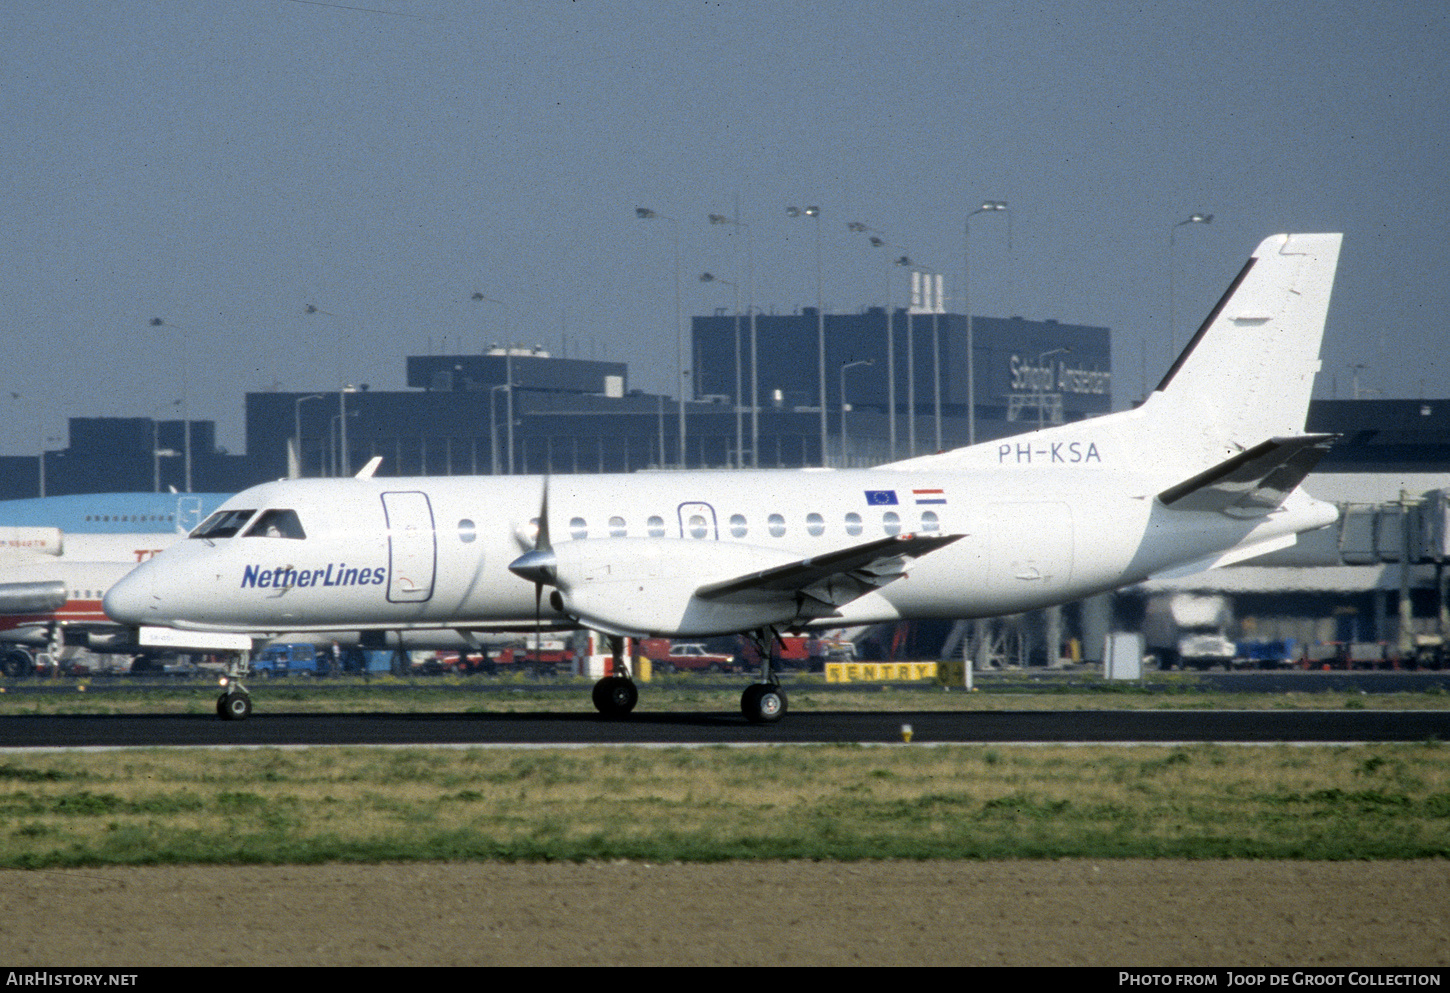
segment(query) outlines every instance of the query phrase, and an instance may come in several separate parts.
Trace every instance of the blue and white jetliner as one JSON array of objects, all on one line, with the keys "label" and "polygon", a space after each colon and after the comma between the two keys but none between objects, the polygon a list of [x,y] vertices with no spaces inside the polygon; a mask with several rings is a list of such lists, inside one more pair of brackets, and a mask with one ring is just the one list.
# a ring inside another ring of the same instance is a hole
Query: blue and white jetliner
[{"label": "blue and white jetliner", "polygon": [[[620,636],[696,637],[745,631],[763,644],[778,630],[860,625],[914,618],[970,618],[1015,613],[1079,599],[1156,576],[1223,566],[1293,544],[1297,534],[1335,522],[1337,510],[1297,489],[1333,439],[1304,431],[1341,239],[1339,234],[1292,234],[1265,239],[1151,396],[1136,409],[866,470],[721,471],[554,477],[288,479],[252,488],[230,499],[189,537],[138,567],[106,594],[104,608],[119,623],[200,639],[225,632],[260,640],[284,631],[452,629],[465,632],[586,628]],[[786,696],[767,666],[741,700],[746,718],[768,723],[785,713]],[[615,671],[595,685],[594,702],[608,715],[632,710],[638,693],[615,648]],[[251,709],[245,691],[234,685],[217,704],[224,717],[244,717]]]},{"label": "blue and white jetliner", "polygon": [[0,501],[0,529],[36,527],[54,528],[72,534],[115,534],[189,532],[230,495],[222,493],[133,492],[64,495]]}]

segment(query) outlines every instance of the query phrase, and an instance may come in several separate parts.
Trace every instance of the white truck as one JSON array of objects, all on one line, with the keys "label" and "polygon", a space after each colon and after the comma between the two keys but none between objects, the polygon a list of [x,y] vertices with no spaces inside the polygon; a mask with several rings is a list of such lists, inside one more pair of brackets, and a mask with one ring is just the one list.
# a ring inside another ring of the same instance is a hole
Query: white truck
[{"label": "white truck", "polygon": [[1146,649],[1156,657],[1162,669],[1184,667],[1207,668],[1218,665],[1231,668],[1237,654],[1235,642],[1227,636],[1233,622],[1231,606],[1226,597],[1215,595],[1175,593],[1151,597],[1146,604],[1143,631]]}]

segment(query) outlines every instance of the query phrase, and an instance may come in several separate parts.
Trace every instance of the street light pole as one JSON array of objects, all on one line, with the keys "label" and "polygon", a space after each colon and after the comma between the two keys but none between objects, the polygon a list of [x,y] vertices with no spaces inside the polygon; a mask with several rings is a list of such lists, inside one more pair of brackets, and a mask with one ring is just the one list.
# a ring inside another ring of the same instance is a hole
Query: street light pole
[{"label": "street light pole", "polygon": [[969,213],[964,220],[964,266],[963,307],[966,312],[967,322],[967,396],[969,445],[975,445],[975,378],[973,317],[970,302],[970,219],[977,214],[991,212],[999,212],[1008,210],[1008,204],[1004,201],[984,201],[979,208]]},{"label": "street light pole", "polygon": [[742,363],[741,320],[739,299],[740,297],[738,284],[706,272],[698,276],[701,283],[719,283],[731,287],[734,292],[735,393],[734,398],[736,429],[736,454],[734,462],[736,468],[743,468],[743,444]]},{"label": "street light pole", "polygon": [[[885,306],[886,328],[885,349],[886,357],[887,399],[889,450],[890,461],[896,461],[897,441],[895,382],[893,308],[892,297],[893,267],[899,263],[895,259],[886,266],[886,301]],[[857,233],[866,233],[872,248],[888,247],[888,242],[877,232],[860,222],[848,222],[848,230]]]},{"label": "street light pole", "polygon": [[498,455],[498,441],[496,425],[495,398],[496,391],[509,389],[508,384],[499,384],[490,388],[489,404],[490,408],[490,440],[491,462],[491,475],[498,476],[500,468],[500,463]]},{"label": "street light pole", "polygon": [[297,476],[300,477],[304,475],[302,467],[302,434],[300,416],[300,408],[303,403],[312,400],[325,398],[320,394],[314,394],[297,399],[294,404],[295,446],[294,455],[296,466]]},{"label": "street light pole", "polygon": [[1174,252],[1177,228],[1187,225],[1199,224],[1206,225],[1211,224],[1214,215],[1200,212],[1195,212],[1186,219],[1175,224],[1170,229],[1169,290],[1170,334],[1170,351],[1167,359],[1170,365],[1177,359],[1176,332],[1175,265],[1176,256]]},{"label": "street light pole", "polygon": [[[712,225],[728,224],[738,229],[743,228],[747,235],[747,258],[746,307],[749,318],[751,396],[751,467],[758,467],[758,378],[756,325],[753,295],[754,262],[753,231],[750,225],[735,218],[719,214],[709,214],[708,219]],[[742,401],[742,392],[740,384],[739,327],[739,309],[737,300],[737,391],[736,396],[737,418],[737,465],[743,468],[743,431],[740,420]],[[738,215],[738,203],[735,211]]]},{"label": "street light pole", "polygon": [[676,340],[678,404],[679,454],[679,469],[686,468],[686,433],[685,368],[683,362],[681,319],[679,223],[678,219],[638,206],[635,210],[637,219],[663,219],[671,222],[673,231],[674,293],[674,332]]},{"label": "street light pole", "polygon": [[151,420],[152,420],[153,484],[153,492],[160,493],[160,457],[174,457],[179,453],[170,449],[160,449],[159,442],[158,422],[156,418],[157,412],[166,406],[179,406],[183,401],[177,400],[153,409]]},{"label": "street light pole", "polygon": [[874,360],[854,360],[842,363],[840,370],[840,390],[841,460],[841,468],[849,468],[849,450],[847,417],[848,405],[846,399],[846,372],[849,368],[865,365],[869,366],[874,364]]},{"label": "street light pole", "polygon": [[821,464],[826,467],[828,460],[828,438],[825,335],[824,323],[821,246],[820,209],[817,205],[802,208],[788,207],[787,214],[791,217],[807,216],[815,221],[815,247],[817,306],[818,369]]},{"label": "street light pole", "polygon": [[192,455],[188,397],[189,393],[189,370],[186,328],[171,323],[160,317],[153,317],[148,323],[154,327],[169,327],[180,332],[181,348],[182,391],[180,403],[180,411],[182,415],[184,430],[184,458],[185,462],[184,481],[185,492],[192,492]]},{"label": "street light pole", "polygon": [[339,477],[351,476],[351,466],[347,427],[348,414],[346,409],[345,398],[348,393],[354,391],[355,387],[350,384],[346,384],[339,389],[339,412],[340,424],[339,433],[340,441],[339,462]]}]

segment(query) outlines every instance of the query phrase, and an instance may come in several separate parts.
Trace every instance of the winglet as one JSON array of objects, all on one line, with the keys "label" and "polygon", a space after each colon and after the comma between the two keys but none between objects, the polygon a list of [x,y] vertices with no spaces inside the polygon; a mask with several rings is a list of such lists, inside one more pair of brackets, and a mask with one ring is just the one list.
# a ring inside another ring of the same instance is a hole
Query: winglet
[{"label": "winglet", "polygon": [[359,470],[355,477],[357,479],[368,479],[372,478],[383,460],[383,456],[374,456],[363,468]]}]

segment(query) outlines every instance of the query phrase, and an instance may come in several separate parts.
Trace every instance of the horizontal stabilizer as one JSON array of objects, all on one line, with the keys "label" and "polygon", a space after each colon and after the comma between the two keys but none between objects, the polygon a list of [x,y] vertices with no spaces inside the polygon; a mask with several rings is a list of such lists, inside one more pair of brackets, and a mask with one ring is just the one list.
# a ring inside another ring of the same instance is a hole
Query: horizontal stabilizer
[{"label": "horizontal stabilizer", "polygon": [[1163,505],[1174,510],[1205,511],[1227,511],[1233,509],[1262,512],[1278,507],[1318,463],[1338,436],[1329,433],[1273,439],[1266,441],[1160,493],[1159,498]]},{"label": "horizontal stabilizer", "polygon": [[889,537],[701,587],[695,593],[696,598],[705,601],[733,603],[760,603],[804,595],[827,606],[838,607],[891,582],[903,575],[906,562],[957,541],[962,535],[907,535]]}]

